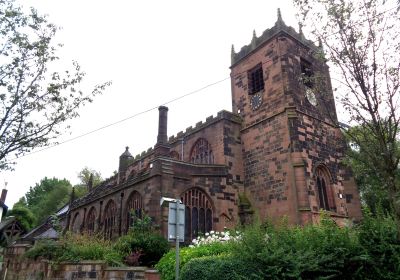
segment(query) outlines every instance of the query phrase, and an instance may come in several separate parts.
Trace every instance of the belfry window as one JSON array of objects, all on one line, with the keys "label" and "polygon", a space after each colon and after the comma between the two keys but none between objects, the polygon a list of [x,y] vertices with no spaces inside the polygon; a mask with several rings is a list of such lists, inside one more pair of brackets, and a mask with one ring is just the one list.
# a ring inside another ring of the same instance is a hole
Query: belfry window
[{"label": "belfry window", "polygon": [[211,149],[211,146],[206,139],[202,138],[201,138],[196,141],[196,142],[192,148],[190,158],[192,163],[203,164],[213,164],[214,162],[214,157],[213,153]]},{"label": "belfry window", "polygon": [[114,229],[116,222],[116,205],[114,201],[112,199],[111,202],[110,200],[105,208],[104,219],[104,235],[105,239],[111,239],[113,236]]},{"label": "belfry window", "polygon": [[316,185],[318,196],[318,200],[319,208],[324,210],[331,211],[336,211],[336,208],[334,200],[333,191],[330,184],[330,178],[328,170],[325,169],[327,168],[322,167],[318,167],[316,170]]},{"label": "belfry window", "polygon": [[92,207],[89,211],[87,218],[87,232],[90,236],[91,235],[94,233],[95,228],[96,212],[94,207]]},{"label": "belfry window", "polygon": [[264,89],[264,82],[262,65],[261,63],[249,71],[248,72],[248,84],[249,94],[254,94]]},{"label": "belfry window", "polygon": [[300,62],[301,70],[301,75],[302,81],[305,86],[309,88],[313,88],[314,86],[314,73],[312,68],[312,64],[304,59],[301,58]]},{"label": "belfry window", "polygon": [[129,229],[129,228],[133,226],[134,220],[134,219],[138,218],[142,218],[143,210],[142,196],[136,191],[134,191],[130,196],[127,203],[126,214],[126,233]]},{"label": "belfry window", "polygon": [[185,212],[185,240],[190,241],[195,238],[200,234],[204,234],[211,231],[213,226],[212,215],[212,209],[211,202],[207,196],[202,190],[195,188],[189,190],[182,194],[181,200],[186,207]]}]

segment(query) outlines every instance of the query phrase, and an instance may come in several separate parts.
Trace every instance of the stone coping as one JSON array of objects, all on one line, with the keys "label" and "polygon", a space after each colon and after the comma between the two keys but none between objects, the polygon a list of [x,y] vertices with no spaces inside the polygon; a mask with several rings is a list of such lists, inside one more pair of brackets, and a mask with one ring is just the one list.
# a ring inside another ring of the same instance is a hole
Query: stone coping
[{"label": "stone coping", "polygon": [[143,271],[143,272],[148,270],[148,267],[146,267],[138,266],[130,267],[126,266],[128,267],[108,267],[103,271]]}]

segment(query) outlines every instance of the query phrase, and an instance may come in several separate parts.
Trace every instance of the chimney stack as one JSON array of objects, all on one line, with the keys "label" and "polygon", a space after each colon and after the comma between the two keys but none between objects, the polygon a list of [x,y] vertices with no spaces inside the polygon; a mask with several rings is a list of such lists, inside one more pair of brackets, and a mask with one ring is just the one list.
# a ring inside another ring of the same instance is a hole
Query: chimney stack
[{"label": "chimney stack", "polygon": [[154,148],[154,152],[155,156],[168,156],[169,154],[169,148],[167,132],[168,107],[164,106],[161,106],[158,108],[159,112],[159,118],[158,131],[157,142]]},{"label": "chimney stack", "polygon": [[7,192],[7,189],[2,189],[0,200],[1,202],[5,203],[6,198],[8,190]]},{"label": "chimney stack", "polygon": [[167,136],[167,125],[168,111],[168,107],[162,106],[161,106],[158,108],[159,112],[159,120],[158,129],[157,144],[167,144],[168,139]]}]

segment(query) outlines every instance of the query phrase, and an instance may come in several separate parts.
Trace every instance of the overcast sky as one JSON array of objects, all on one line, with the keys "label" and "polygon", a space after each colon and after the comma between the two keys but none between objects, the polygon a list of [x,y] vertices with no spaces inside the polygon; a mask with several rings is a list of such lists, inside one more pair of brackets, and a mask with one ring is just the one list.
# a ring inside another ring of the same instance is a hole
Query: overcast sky
[{"label": "overcast sky", "polygon": [[[174,135],[224,109],[231,111],[231,93],[229,75],[231,45],[234,44],[237,52],[243,45],[251,43],[253,28],[259,36],[266,29],[272,27],[276,20],[278,7],[280,7],[284,21],[297,29],[298,23],[290,0],[272,1],[221,1],[174,1],[146,1],[32,0],[19,1],[25,6],[33,6],[42,14],[48,14],[50,21],[63,28],[55,38],[65,45],[59,53],[61,66],[77,59],[87,74],[81,88],[88,92],[95,84],[111,80],[113,84],[100,96],[80,111],[80,118],[69,122],[72,128],[58,139],[64,141],[155,107],[210,84],[226,79],[222,82],[169,104],[168,136]],[[0,184],[8,183],[8,195],[6,203],[10,207],[32,187],[44,177],[66,178],[74,184],[78,183],[77,174],[85,165],[102,173],[103,178],[110,177],[118,167],[118,158],[128,145],[133,156],[155,145],[157,131],[158,113],[156,109],[79,139],[39,152],[18,159],[14,172],[0,172]]]}]

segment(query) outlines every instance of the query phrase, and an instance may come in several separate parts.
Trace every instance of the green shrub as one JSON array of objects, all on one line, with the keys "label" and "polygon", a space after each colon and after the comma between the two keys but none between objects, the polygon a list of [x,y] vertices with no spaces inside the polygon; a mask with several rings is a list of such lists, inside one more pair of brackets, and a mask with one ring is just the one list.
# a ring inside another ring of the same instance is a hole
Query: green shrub
[{"label": "green shrub", "polygon": [[119,238],[114,246],[114,248],[124,256],[127,256],[133,252],[141,251],[142,254],[139,259],[139,264],[147,266],[152,266],[157,263],[164,254],[167,253],[170,248],[170,246],[168,242],[165,238],[158,234],[149,232],[142,232],[130,231],[128,234]]},{"label": "green shrub", "polygon": [[113,265],[122,265],[122,256],[119,252],[114,250],[111,241],[105,240],[101,237],[97,236],[81,235],[68,235],[59,241],[67,248],[59,258],[59,261],[72,261],[76,262],[82,260],[105,260],[108,264]]},{"label": "green shrub", "polygon": [[363,261],[362,254],[362,250],[358,243],[357,237],[351,229],[337,227],[332,221],[323,219],[320,225],[311,225],[303,227],[290,227],[286,225],[282,225],[278,227],[255,225],[244,232],[242,242],[234,247],[233,255],[244,262],[257,264],[254,267],[259,275],[263,275],[269,279],[353,279],[358,277],[358,272],[353,270],[355,263]]},{"label": "green shrub", "polygon": [[[185,247],[181,248],[180,253],[180,270],[184,267],[186,263],[193,259],[208,256],[215,256],[225,254],[230,251],[230,243],[213,243],[197,247]],[[168,253],[164,255],[156,265],[156,268],[160,273],[163,280],[171,280],[175,279],[175,249],[171,249]]]},{"label": "green shrub", "polygon": [[261,275],[257,274],[251,263],[246,263],[234,258],[227,256],[220,255],[216,256],[209,256],[205,257],[195,258],[187,262],[183,267],[180,276],[181,279],[186,280],[207,280],[211,279],[226,280],[259,280],[264,279]]},{"label": "green shrub", "polygon": [[65,249],[62,245],[57,242],[53,240],[40,240],[30,249],[24,254],[25,257],[36,260],[36,259],[41,258],[49,260],[57,260],[62,253]]},{"label": "green shrub", "polygon": [[153,224],[152,219],[144,213],[137,217],[133,211],[132,216],[133,224],[127,235],[120,237],[114,245],[115,250],[121,253],[124,257],[124,258],[130,255],[135,255],[138,259],[138,263],[141,265],[150,266],[154,266],[160,259],[171,248],[168,242],[164,237],[157,233],[157,226]]},{"label": "green shrub", "polygon": [[122,265],[122,255],[117,251],[112,248],[111,242],[94,236],[80,235],[66,235],[58,241],[50,240],[43,240],[36,243],[34,247],[29,250],[25,253],[25,257],[33,259],[42,258],[50,260],[58,263],[64,261],[78,262],[82,260],[105,260],[110,265]]},{"label": "green shrub", "polygon": [[380,215],[375,218],[366,213],[362,223],[357,227],[359,237],[359,241],[366,255],[368,256],[366,265],[363,268],[363,275],[365,275],[365,279],[400,279],[400,242],[398,238],[397,226],[395,221],[391,216]]}]

